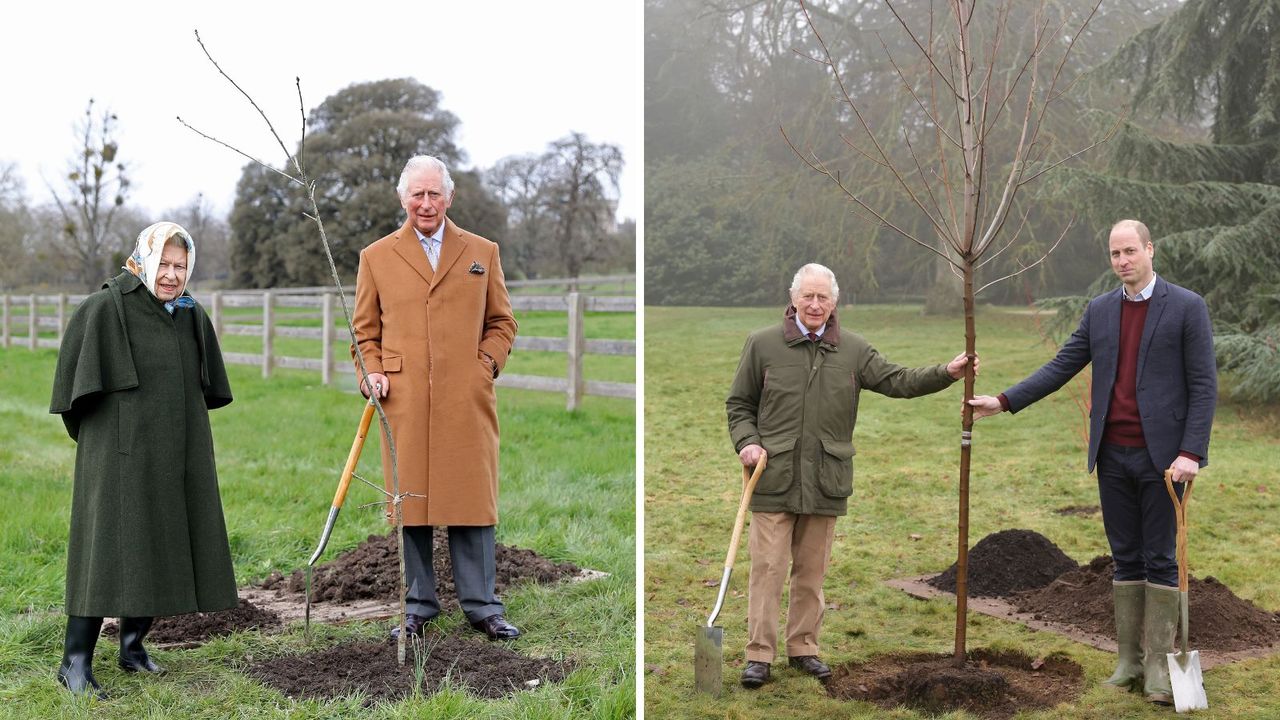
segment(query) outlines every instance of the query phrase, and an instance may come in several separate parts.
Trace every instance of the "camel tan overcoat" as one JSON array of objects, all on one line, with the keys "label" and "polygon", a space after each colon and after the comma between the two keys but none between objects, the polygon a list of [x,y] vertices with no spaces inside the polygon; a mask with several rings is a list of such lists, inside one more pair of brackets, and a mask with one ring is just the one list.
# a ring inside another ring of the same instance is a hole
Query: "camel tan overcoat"
[{"label": "camel tan overcoat", "polygon": [[[410,222],[365,248],[360,255],[353,320],[355,335],[369,371],[387,375],[390,393],[382,402],[395,441],[400,491],[422,495],[403,500],[404,525],[488,526],[497,524],[499,432],[493,370],[484,353],[495,360],[500,372],[510,353],[517,329],[495,243],[461,229],[447,218],[438,266],[434,272]],[[380,431],[385,484],[392,489],[390,454]]]}]

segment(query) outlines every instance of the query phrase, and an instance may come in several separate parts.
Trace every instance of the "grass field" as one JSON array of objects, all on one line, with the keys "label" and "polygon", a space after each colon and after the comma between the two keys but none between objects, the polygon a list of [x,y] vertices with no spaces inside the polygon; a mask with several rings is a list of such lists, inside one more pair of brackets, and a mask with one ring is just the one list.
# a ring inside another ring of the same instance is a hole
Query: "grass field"
[{"label": "grass field", "polygon": [[[354,716],[388,718],[627,718],[635,715],[635,403],[592,396],[576,414],[565,413],[562,395],[499,389],[503,435],[499,541],[612,574],[607,579],[571,585],[521,588],[504,596],[511,617],[527,634],[513,646],[527,654],[573,658],[580,668],[565,681],[500,701],[482,701],[456,689],[363,711],[358,698],[331,703],[297,702],[258,684],[237,671],[251,660],[308,649],[299,624],[280,635],[243,634],[192,650],[156,651],[157,661],[171,671],[160,679],[129,677],[115,667],[116,649],[107,638],[98,643],[95,674],[114,697],[105,703],[72,700],[54,679],[65,624],[61,609],[74,446],[48,407],[55,351],[0,350],[0,493],[6,498],[0,511],[0,718],[106,717],[115,718],[334,718]],[[303,566],[317,539],[362,409],[358,396],[320,385],[318,372],[284,371],[264,382],[257,368],[234,366],[229,369],[236,400],[231,406],[211,413],[223,501],[238,582],[245,583]],[[380,498],[374,490],[355,482],[326,553],[327,559],[386,529],[379,507],[359,508]],[[382,638],[389,621],[321,628],[311,643],[322,646],[349,637]],[[371,438],[358,472],[380,482],[377,446]],[[446,629],[462,624],[460,612],[443,624]]]},{"label": "grass field", "polygon": [[[777,309],[650,308],[645,313],[645,448],[644,707],[648,718],[918,718],[920,714],[828,699],[814,680],[775,664],[774,682],[752,692],[736,684],[743,663],[748,555],[743,541],[727,601],[717,623],[725,628],[725,698],[718,700],[694,694],[692,656],[696,627],[705,621],[718,590],[706,582],[719,579],[742,478],[726,429],[724,399],[747,333],[779,320]],[[824,658],[833,665],[899,650],[949,652],[953,645],[954,603],[915,600],[882,585],[885,579],[941,571],[955,561],[956,490],[962,385],[913,401],[863,393],[855,436],[855,485],[849,515],[840,519],[825,589],[828,606],[821,637]],[[1004,415],[981,421],[974,431],[970,544],[1000,529],[1027,528],[1044,534],[1080,563],[1108,551],[1099,517],[1057,516],[1054,508],[1097,504],[1096,480],[1086,473],[1081,412],[1064,390],[1015,417]],[[1191,572],[1216,577],[1241,596],[1271,611],[1280,610],[1280,469],[1280,409],[1252,409],[1224,402],[1219,405],[1211,449],[1212,465],[1203,472],[1189,508]],[[1086,669],[1086,691],[1078,701],[1026,718],[1169,718],[1173,709],[1149,706],[1135,695],[1112,695],[1097,686],[1112,670],[1113,656],[1062,638],[984,616],[970,615],[968,646],[1012,648],[1037,656],[1061,650]],[[883,306],[842,310],[842,325],[862,334],[891,360],[910,367],[946,361],[963,349],[963,321],[922,317],[917,307]],[[978,391],[995,395],[1052,356],[1026,313],[984,308],[978,320],[978,349],[983,364]],[[1280,718],[1280,657],[1234,664],[1209,671],[1205,678],[1211,708],[1199,718]]]}]

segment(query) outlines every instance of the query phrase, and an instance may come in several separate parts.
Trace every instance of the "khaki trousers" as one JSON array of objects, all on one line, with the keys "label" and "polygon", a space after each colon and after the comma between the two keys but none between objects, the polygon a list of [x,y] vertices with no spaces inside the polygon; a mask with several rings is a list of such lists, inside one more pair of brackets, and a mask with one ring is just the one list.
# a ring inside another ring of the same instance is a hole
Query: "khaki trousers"
[{"label": "khaki trousers", "polygon": [[836,516],[804,515],[781,512],[754,512],[752,516],[749,533],[749,548],[751,556],[748,603],[748,640],[745,657],[748,661],[773,662],[776,654],[779,615],[783,586],[790,566],[790,593],[786,630],[786,650],[788,657],[819,655],[818,636],[825,607],[822,587],[830,559]]}]

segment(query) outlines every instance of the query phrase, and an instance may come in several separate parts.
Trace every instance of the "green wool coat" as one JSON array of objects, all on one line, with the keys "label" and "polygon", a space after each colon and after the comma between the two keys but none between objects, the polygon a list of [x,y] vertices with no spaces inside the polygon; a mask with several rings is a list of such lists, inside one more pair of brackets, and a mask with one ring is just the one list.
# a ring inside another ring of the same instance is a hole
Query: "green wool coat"
[{"label": "green wool coat", "polygon": [[809,341],[796,326],[793,308],[789,308],[783,323],[755,332],[747,338],[726,404],[730,435],[736,452],[750,444],[760,444],[769,456],[748,507],[754,512],[783,512],[837,516],[847,513],[847,498],[852,494],[854,446],[852,442],[860,392],[865,389],[895,398],[909,398],[940,391],[956,381],[947,373],[945,364],[908,369],[886,361],[862,336],[840,329],[833,313],[819,343]]},{"label": "green wool coat", "polygon": [[169,313],[135,276],[126,272],[110,280],[78,306],[68,324],[59,353],[50,411],[61,415],[70,437],[77,442],[66,582],[66,613],[77,616],[146,617],[221,610],[236,606],[237,593],[218,487],[208,410],[230,404],[232,396],[213,326],[201,306]]}]

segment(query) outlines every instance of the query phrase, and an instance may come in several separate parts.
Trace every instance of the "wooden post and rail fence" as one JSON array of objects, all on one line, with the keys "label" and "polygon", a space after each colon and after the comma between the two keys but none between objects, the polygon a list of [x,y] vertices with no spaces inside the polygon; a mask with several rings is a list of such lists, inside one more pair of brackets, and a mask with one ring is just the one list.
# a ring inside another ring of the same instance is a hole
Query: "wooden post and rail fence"
[{"label": "wooden post and rail fence", "polygon": [[[342,315],[334,288],[328,287],[192,292],[207,310],[221,340],[232,335],[261,337],[261,352],[251,353],[222,351],[226,363],[259,366],[265,379],[277,368],[319,371],[323,385],[333,384],[337,374],[354,375],[356,371],[346,354],[336,359],[333,345],[348,334],[334,322]],[[586,312],[636,312],[635,296],[589,296],[576,291],[562,295],[511,295],[512,306],[515,311],[550,311],[567,313],[569,327],[566,337],[532,337],[517,335],[514,350],[562,352],[566,355],[566,377],[503,373],[496,382],[497,386],[565,394],[567,410],[577,409],[586,395],[628,398],[636,397],[636,383],[588,380],[583,373],[585,355],[636,356],[635,340],[585,338]],[[0,347],[58,348],[71,310],[87,295],[4,295],[0,295]],[[320,341],[319,357],[286,356],[275,353],[275,338],[306,338]],[[508,286],[574,286],[568,280],[509,281]],[[230,318],[227,310],[260,308],[260,323],[231,322],[247,318],[242,312]],[[319,327],[282,324],[278,308],[294,309],[282,318],[288,321],[320,319]],[[633,275],[580,281],[584,284],[603,280],[626,281]],[[353,302],[354,288],[343,288],[349,303]],[[41,311],[52,304],[54,311],[51,315]]]}]

